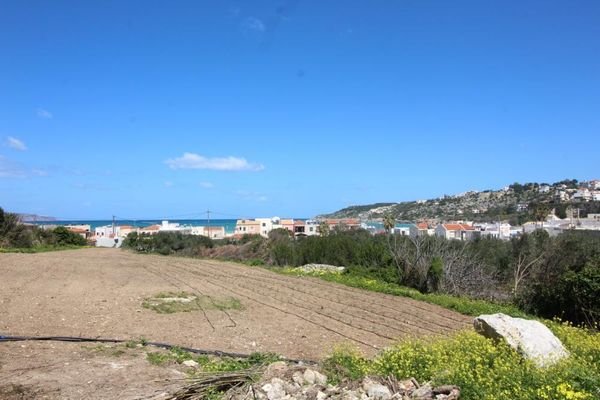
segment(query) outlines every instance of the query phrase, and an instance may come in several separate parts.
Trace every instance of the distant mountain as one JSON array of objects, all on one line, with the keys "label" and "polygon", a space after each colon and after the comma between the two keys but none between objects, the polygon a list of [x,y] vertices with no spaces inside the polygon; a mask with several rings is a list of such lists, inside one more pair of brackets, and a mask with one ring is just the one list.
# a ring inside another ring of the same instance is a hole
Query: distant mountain
[{"label": "distant mountain", "polygon": [[447,195],[434,199],[393,203],[377,203],[369,205],[357,205],[348,207],[332,213],[318,216],[324,218],[350,218],[373,219],[380,218],[388,214],[393,215],[397,220],[410,221],[426,220],[439,221],[459,220],[488,221],[507,220],[516,225],[532,219],[533,212],[541,204],[550,210],[554,210],[559,217],[565,218],[570,209],[579,210],[579,215],[583,217],[588,213],[600,213],[600,201],[591,200],[594,193],[597,199],[600,194],[599,181],[579,182],[573,179],[560,181],[552,184],[544,183],[527,183],[523,184],[515,183],[504,188],[496,190],[471,191],[455,195]]},{"label": "distant mountain", "polygon": [[17,213],[17,214],[22,222],[48,222],[57,221],[57,219],[53,217],[36,215],[37,214],[21,214]]}]

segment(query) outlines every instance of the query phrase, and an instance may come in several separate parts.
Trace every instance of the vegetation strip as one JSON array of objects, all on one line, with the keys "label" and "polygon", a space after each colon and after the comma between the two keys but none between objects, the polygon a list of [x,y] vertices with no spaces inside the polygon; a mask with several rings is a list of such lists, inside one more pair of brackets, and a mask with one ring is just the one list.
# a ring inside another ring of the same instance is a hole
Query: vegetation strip
[{"label": "vegetation strip", "polygon": [[553,366],[539,369],[532,361],[525,359],[505,342],[488,339],[471,331],[465,331],[446,338],[428,338],[404,340],[382,352],[372,359],[367,359],[359,351],[347,346],[338,347],[322,364],[326,374],[335,381],[357,381],[368,375],[393,376],[399,379],[413,377],[420,381],[431,381],[435,385],[455,384],[461,388],[461,399],[472,400],[518,399],[523,400],[592,400],[600,398],[600,334],[584,329],[574,327],[567,323],[545,321],[546,325],[553,331],[569,351],[571,355]]},{"label": "vegetation strip", "polygon": [[348,274],[342,274],[327,272],[301,272],[294,268],[269,268],[269,270],[284,275],[300,277],[312,277],[352,287],[370,291],[405,297],[433,304],[467,315],[475,316],[483,314],[504,313],[516,317],[530,317],[528,314],[520,310],[515,306],[508,304],[499,304],[488,301],[471,299],[466,297],[459,297],[450,295],[429,293],[425,294],[411,288],[367,277]]}]

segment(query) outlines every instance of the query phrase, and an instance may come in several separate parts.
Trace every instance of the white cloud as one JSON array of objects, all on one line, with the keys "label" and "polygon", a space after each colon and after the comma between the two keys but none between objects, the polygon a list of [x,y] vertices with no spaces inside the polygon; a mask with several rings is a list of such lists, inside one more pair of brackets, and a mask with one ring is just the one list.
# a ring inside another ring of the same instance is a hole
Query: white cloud
[{"label": "white cloud", "polygon": [[26,171],[19,164],[15,163],[1,155],[0,156],[0,178],[22,178],[27,176]]},{"label": "white cloud", "polygon": [[202,182],[199,183],[199,184],[202,188],[209,189],[214,188],[214,184],[210,182],[204,181]]},{"label": "white cloud", "polygon": [[237,190],[235,193],[242,198],[246,200],[260,202],[264,202],[268,201],[268,197],[259,193],[245,190]]},{"label": "white cloud", "polygon": [[166,160],[165,163],[172,169],[204,169],[224,171],[259,171],[264,169],[264,166],[260,164],[249,163],[246,159],[231,156],[227,157],[216,157],[212,158],[206,157],[193,153],[186,152],[180,157]]},{"label": "white cloud", "polygon": [[244,20],[243,24],[243,28],[249,31],[264,32],[266,31],[266,27],[263,21],[257,18],[253,17],[249,17]]},{"label": "white cloud", "polygon": [[39,108],[38,108],[36,113],[39,118],[48,119],[49,119],[53,118],[53,114],[49,111],[45,109]]},{"label": "white cloud", "polygon": [[48,171],[41,169],[34,169],[30,172],[34,175],[37,176],[47,176],[49,175]]},{"label": "white cloud", "polygon": [[6,141],[6,145],[11,148],[16,150],[23,151],[27,150],[27,148],[24,142],[16,138],[9,136]]},{"label": "white cloud", "polygon": [[173,187],[174,185],[174,183],[170,181],[165,181],[164,184],[165,187]]}]

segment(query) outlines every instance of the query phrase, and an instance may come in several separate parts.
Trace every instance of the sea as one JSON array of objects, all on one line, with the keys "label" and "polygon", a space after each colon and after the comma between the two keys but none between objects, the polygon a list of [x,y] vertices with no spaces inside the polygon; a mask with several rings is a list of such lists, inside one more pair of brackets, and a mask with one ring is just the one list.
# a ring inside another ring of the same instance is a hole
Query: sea
[{"label": "sea", "polygon": [[[169,223],[177,223],[183,226],[224,226],[226,234],[234,234],[237,220],[235,219],[210,219],[210,221],[206,219],[168,219]],[[89,225],[92,231],[97,227],[103,226],[112,225],[113,221],[111,220],[57,220],[55,221],[45,221],[27,222],[38,225],[78,225],[82,224]],[[115,225],[130,225],[136,227],[144,227],[157,224],[161,224],[163,220],[159,219],[151,219],[131,220],[115,219]]]}]

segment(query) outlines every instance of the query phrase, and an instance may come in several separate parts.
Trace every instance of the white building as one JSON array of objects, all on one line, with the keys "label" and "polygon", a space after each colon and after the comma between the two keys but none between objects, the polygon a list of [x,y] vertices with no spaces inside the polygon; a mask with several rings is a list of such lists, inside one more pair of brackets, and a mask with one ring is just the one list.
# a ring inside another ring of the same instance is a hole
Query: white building
[{"label": "white building", "polygon": [[453,224],[440,224],[436,226],[435,231],[436,236],[443,237],[447,239],[468,240],[474,239],[476,237],[481,233],[472,226],[467,224],[451,223]]},{"label": "white building", "polygon": [[495,222],[497,223],[479,223],[474,225],[476,229],[479,229],[482,237],[491,237],[500,239],[507,240],[511,238],[511,224],[506,223]]},{"label": "white building", "polygon": [[573,200],[590,201],[593,197],[591,191],[586,188],[581,188],[575,192],[572,197]]},{"label": "white building", "polygon": [[269,218],[256,218],[255,221],[259,223],[260,235],[264,237],[268,237],[268,234],[273,230],[282,228],[281,221],[280,217],[273,217]]},{"label": "white building", "polygon": [[306,221],[305,222],[305,231],[304,233],[308,236],[320,235],[319,224],[319,222],[315,220],[308,220]]},{"label": "white building", "polygon": [[226,237],[225,226],[195,226],[191,228],[190,234],[195,235],[204,236],[208,237],[212,239],[222,239]]},{"label": "white building", "polygon": [[163,232],[180,232],[184,234],[191,234],[192,232],[192,227],[188,226],[182,226],[178,223],[171,223],[167,220],[163,220],[159,228],[159,231]]}]

